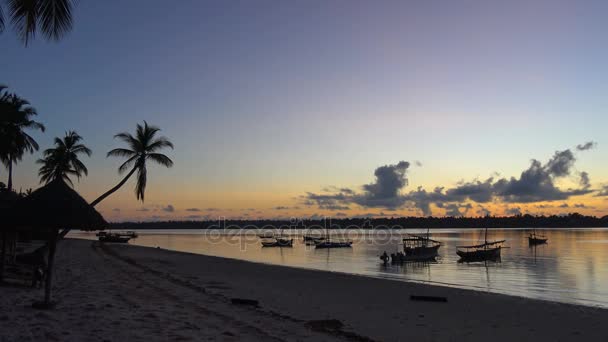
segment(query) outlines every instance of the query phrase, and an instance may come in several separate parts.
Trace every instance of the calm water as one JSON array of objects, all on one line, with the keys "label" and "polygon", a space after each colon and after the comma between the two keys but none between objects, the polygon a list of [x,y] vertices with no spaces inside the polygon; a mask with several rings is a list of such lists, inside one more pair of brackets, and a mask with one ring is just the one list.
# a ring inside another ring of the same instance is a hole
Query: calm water
[{"label": "calm water", "polygon": [[[506,239],[509,249],[503,249],[501,262],[495,262],[465,264],[457,262],[456,245],[473,244],[483,240],[483,231],[471,229],[449,229],[431,230],[433,238],[443,243],[438,263],[395,265],[383,266],[378,256],[384,251],[390,253],[402,249],[400,241],[405,231],[374,231],[370,230],[348,231],[347,236],[355,241],[351,249],[326,249],[318,250],[305,245],[297,233],[293,233],[295,239],[293,248],[262,248],[254,232],[226,231],[212,233],[188,230],[168,231],[139,231],[139,237],[128,243],[136,245],[165,248],[173,250],[274,264],[356,274],[405,281],[423,282],[563,302],[608,308],[608,229],[555,229],[537,230],[537,233],[546,235],[549,239],[548,244],[530,248],[527,240],[528,230],[494,229],[489,231],[489,240]],[[73,232],[70,236],[82,238],[96,238],[93,233]],[[408,233],[423,232],[409,229]],[[336,231],[331,234],[345,234]]]}]

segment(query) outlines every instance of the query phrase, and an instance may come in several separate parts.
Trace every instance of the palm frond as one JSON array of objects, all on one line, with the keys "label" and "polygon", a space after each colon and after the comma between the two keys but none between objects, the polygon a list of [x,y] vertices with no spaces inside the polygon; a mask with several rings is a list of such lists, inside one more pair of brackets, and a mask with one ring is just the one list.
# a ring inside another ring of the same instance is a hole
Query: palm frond
[{"label": "palm frond", "polygon": [[173,161],[165,155],[164,154],[156,153],[150,153],[146,155],[148,159],[150,159],[168,168],[172,167],[173,165]]},{"label": "palm frond", "polygon": [[121,174],[124,173],[127,169],[131,168],[131,167],[136,161],[139,157],[139,155],[134,155],[126,161],[120,166],[118,170],[120,175]]},{"label": "palm frond", "polygon": [[130,157],[136,154],[137,153],[133,151],[128,149],[120,148],[115,148],[107,153],[107,157],[113,156],[118,157]]},{"label": "palm frond", "polygon": [[30,38],[34,37],[36,32],[37,26],[38,11],[37,0],[8,0],[7,2],[9,9],[9,14],[11,21],[22,41],[27,45]]},{"label": "palm frond", "polygon": [[61,37],[72,29],[72,16],[73,0],[38,0],[39,6],[38,12],[39,14],[39,21],[41,25],[41,30],[44,36],[49,39],[59,40]]},{"label": "palm frond", "polygon": [[147,152],[153,152],[160,149],[167,147],[174,149],[174,145],[165,137],[160,137],[147,146]]}]

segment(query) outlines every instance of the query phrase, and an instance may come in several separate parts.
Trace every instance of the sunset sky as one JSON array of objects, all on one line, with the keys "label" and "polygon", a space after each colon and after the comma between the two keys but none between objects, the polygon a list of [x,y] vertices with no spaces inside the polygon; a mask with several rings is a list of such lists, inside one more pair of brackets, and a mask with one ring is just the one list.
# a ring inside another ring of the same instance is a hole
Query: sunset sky
[{"label": "sunset sky", "polygon": [[[118,182],[120,159],[104,157],[108,150],[122,145],[112,135],[132,130],[144,120],[160,127],[175,145],[175,151],[166,151],[176,164],[172,169],[150,166],[145,203],[136,202],[132,181],[97,207],[109,221],[214,218],[218,216],[249,218],[380,215],[387,216],[417,215],[554,214],[573,212],[601,216],[608,214],[608,142],[605,138],[608,121],[608,1],[205,1],[78,1],[73,32],[57,43],[37,39],[25,48],[8,28],[0,37],[0,83],[32,102],[47,130],[34,134],[43,149],[67,130],[77,130],[94,153],[91,158],[82,157],[90,172],[75,187],[89,202]],[[15,188],[36,188],[39,151],[15,166]],[[1,168],[0,180],[6,182],[6,169]]]}]

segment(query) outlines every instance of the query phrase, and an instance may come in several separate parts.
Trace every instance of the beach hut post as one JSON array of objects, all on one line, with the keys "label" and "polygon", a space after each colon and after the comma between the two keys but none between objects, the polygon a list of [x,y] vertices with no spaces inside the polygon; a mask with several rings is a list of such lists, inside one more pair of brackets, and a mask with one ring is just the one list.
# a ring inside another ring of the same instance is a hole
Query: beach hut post
[{"label": "beach hut post", "polygon": [[53,273],[54,258],[56,249],[58,230],[53,228],[50,233],[49,242],[49,247],[48,262],[45,283],[45,297],[44,304],[47,308],[51,306],[51,293]]},{"label": "beach hut post", "polygon": [[0,258],[0,282],[4,282],[4,270],[6,255],[6,251],[7,245],[6,241],[7,239],[7,235],[6,230],[2,230],[2,248]]}]

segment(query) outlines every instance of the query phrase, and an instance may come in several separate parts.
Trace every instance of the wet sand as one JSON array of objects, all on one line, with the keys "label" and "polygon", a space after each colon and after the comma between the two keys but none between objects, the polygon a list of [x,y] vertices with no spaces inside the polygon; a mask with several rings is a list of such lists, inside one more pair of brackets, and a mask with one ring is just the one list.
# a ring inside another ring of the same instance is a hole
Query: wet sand
[{"label": "wet sand", "polygon": [[[58,306],[52,311],[33,310],[30,303],[43,297],[43,289],[0,287],[0,341],[187,341],[294,340],[303,341],[336,340],[372,340],[393,341],[411,339],[422,341],[491,341],[536,340],[545,341],[608,340],[608,310],[466,290],[261,264],[129,245],[101,245],[92,241],[69,239],[59,243],[54,291]],[[411,301],[410,295],[447,297],[447,302]]]}]

